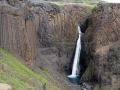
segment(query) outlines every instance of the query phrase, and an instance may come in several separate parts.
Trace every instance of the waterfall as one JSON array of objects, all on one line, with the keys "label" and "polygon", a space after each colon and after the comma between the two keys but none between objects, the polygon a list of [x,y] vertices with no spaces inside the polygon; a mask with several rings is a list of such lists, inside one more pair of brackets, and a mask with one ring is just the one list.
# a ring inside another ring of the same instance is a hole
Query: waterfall
[{"label": "waterfall", "polygon": [[72,70],[72,74],[68,76],[70,78],[74,78],[78,76],[79,76],[80,72],[79,60],[80,58],[81,44],[81,30],[79,26],[78,27],[78,32],[79,36],[76,44],[76,49],[74,59]]}]

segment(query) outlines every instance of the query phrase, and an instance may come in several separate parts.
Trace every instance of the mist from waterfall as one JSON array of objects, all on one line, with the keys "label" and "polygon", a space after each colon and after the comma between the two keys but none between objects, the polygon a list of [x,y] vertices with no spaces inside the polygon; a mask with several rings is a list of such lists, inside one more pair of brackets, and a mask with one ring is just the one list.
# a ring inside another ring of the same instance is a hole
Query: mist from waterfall
[{"label": "mist from waterfall", "polygon": [[72,70],[72,74],[67,77],[69,78],[74,78],[80,75],[80,64],[79,66],[80,59],[81,45],[81,30],[79,25],[78,27],[78,32],[79,36],[76,44],[76,47],[74,59]]}]

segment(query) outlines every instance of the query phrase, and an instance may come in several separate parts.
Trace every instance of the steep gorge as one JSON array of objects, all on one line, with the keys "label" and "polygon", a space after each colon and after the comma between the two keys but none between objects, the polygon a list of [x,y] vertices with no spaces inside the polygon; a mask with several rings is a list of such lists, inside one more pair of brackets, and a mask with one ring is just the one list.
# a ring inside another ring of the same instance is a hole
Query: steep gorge
[{"label": "steep gorge", "polygon": [[[83,24],[90,14],[90,10],[86,7],[77,5],[71,5],[59,6],[49,3],[31,0],[25,1],[27,0],[0,0],[0,45],[5,48],[17,57],[21,57],[25,61],[25,65],[29,66],[33,70],[48,70],[52,74],[53,78],[60,82],[62,86],[63,86],[68,90],[73,90],[80,89],[79,87],[72,84],[68,81],[65,75],[64,71],[64,67],[68,69],[71,57],[74,50],[75,43],[77,38],[77,29],[78,23]],[[85,39],[82,40],[85,42],[85,52],[86,50],[85,59],[85,65],[88,67],[82,77],[80,82],[95,82],[94,90],[120,90],[119,82],[120,84],[120,69],[119,71],[120,66],[119,61],[120,63],[120,45],[119,47],[120,41],[120,4],[100,3],[92,10],[92,23],[85,33]]]}]

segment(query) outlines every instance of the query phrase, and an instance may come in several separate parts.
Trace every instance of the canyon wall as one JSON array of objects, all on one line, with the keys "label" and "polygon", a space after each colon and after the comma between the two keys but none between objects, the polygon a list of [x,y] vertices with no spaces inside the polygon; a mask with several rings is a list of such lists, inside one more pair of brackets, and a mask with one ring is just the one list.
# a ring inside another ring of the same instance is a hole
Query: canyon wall
[{"label": "canyon wall", "polygon": [[90,11],[87,7],[76,5],[62,6],[58,6],[50,3],[38,1],[39,0],[0,0],[0,46],[3,47],[9,51],[14,55],[17,57],[19,57],[26,62],[28,66],[34,70],[40,68],[39,70],[46,70],[52,73],[53,77],[57,80],[68,90],[75,90],[76,86],[70,83],[69,82],[63,72],[64,71],[64,67],[68,68],[69,63],[73,53],[76,40],[78,36],[78,32],[77,28],[78,26],[78,22],[82,25],[87,18],[90,12]]},{"label": "canyon wall", "polygon": [[93,90],[99,90],[97,89],[106,90],[116,90],[120,89],[119,82],[120,84],[120,74],[119,76],[120,70],[120,16],[120,4],[119,4],[100,3],[99,2],[98,6],[93,9],[92,14],[92,23],[91,27],[87,30],[85,34],[86,50],[86,58],[88,63],[88,61],[90,62],[88,67],[86,71],[82,77],[81,81],[96,81],[98,84],[98,88]]},{"label": "canyon wall", "polygon": [[36,44],[35,43],[35,29],[34,18],[31,11],[27,5],[24,4],[28,4],[26,2],[17,0],[1,0],[0,3],[0,43],[1,47],[3,47],[7,49],[7,50],[11,52],[15,55],[20,56],[27,62],[29,63],[27,64],[31,64],[32,61],[35,57],[35,51],[36,53],[35,48]]},{"label": "canyon wall", "polygon": [[35,22],[38,40],[37,41],[37,47],[47,47],[56,46],[56,43],[63,42],[75,42],[77,38],[77,33],[78,33],[77,29],[78,23],[83,24],[86,19],[89,15],[90,14],[90,10],[86,7],[77,5],[69,5],[61,6],[57,6],[53,4],[47,3],[37,3],[37,4],[35,2],[31,3],[34,8],[34,12]]},{"label": "canyon wall", "polygon": [[[78,14],[71,15],[68,9],[66,12],[64,9],[56,5],[48,3],[41,3],[40,1],[28,0],[30,1],[22,0],[1,0],[0,3],[0,45],[5,48],[9,51],[13,53],[15,55],[17,55],[23,58],[29,64],[31,64],[36,57],[36,48],[52,47],[63,48],[66,43],[73,43],[72,46],[73,49],[74,47],[74,45],[77,38],[77,30],[78,22],[79,22],[83,23],[89,14],[90,11],[86,7],[74,6],[74,12],[79,12],[79,17],[83,17],[83,19],[81,21],[79,18],[79,21],[74,18],[76,16],[78,16]],[[69,6],[68,8],[73,7],[73,6]],[[67,53],[66,49],[65,52]],[[83,14],[84,12],[84,16]]]},{"label": "canyon wall", "polygon": [[[52,73],[54,77],[54,79],[58,80],[59,82],[67,88],[67,90],[74,90],[75,88],[75,86],[68,81],[64,72],[64,69],[68,69],[71,61],[72,54],[74,50],[76,40],[78,36],[78,32],[77,27],[78,27],[78,23],[83,24],[84,22],[87,18],[90,13],[90,11],[87,7],[76,5],[71,5],[59,6],[59,7],[53,4],[47,3],[38,3],[32,2],[30,3],[33,9],[34,7],[34,11],[36,30],[36,48],[37,56],[36,60],[34,60],[35,67],[37,67],[41,69],[46,69]],[[78,19],[78,18],[82,18],[83,19]],[[68,8],[70,9],[67,9]]]}]

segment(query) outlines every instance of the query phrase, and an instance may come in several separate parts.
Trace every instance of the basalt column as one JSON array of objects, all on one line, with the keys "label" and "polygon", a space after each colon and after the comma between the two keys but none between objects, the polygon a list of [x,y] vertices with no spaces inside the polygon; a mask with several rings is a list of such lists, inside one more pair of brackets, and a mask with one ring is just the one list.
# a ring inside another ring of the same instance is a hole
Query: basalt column
[{"label": "basalt column", "polygon": [[[12,1],[7,2],[6,0],[2,0],[1,2],[0,0],[0,6],[1,4],[0,9],[0,43],[1,47],[3,47],[14,54],[15,55],[19,57],[22,57],[31,66],[32,62],[32,61],[35,57],[35,33],[34,22],[33,18],[34,19],[32,15],[31,11],[27,5],[27,3],[25,7],[25,1],[22,5],[22,3],[18,1],[16,3],[12,3]],[[13,4],[15,5],[12,5]]]}]

